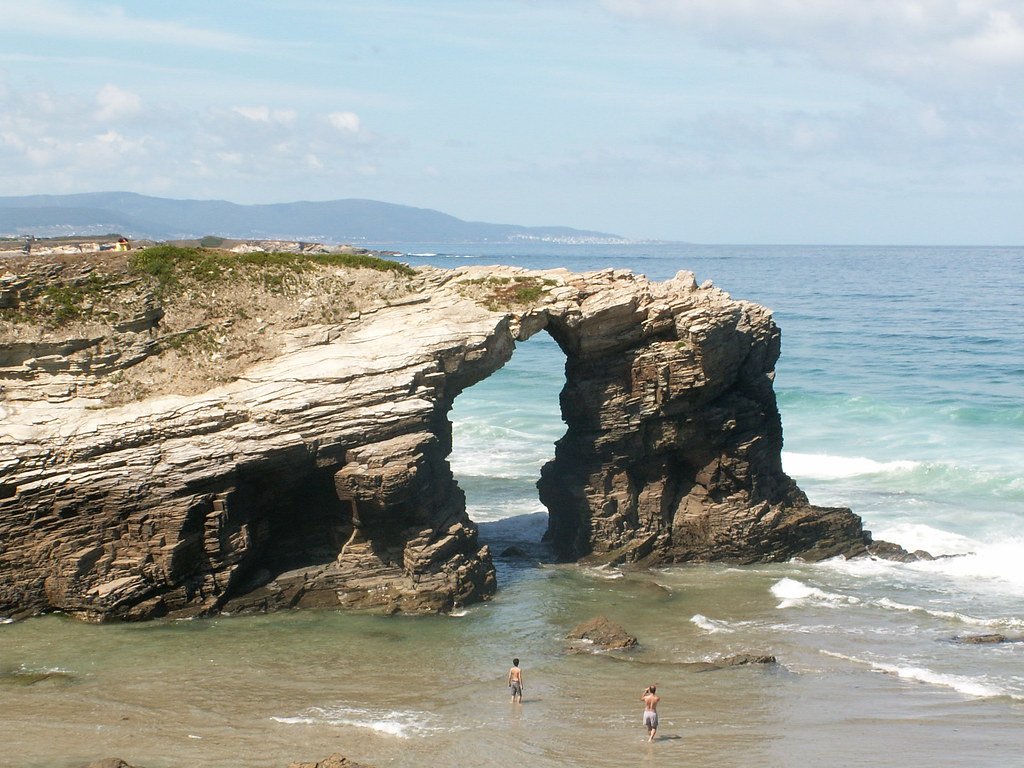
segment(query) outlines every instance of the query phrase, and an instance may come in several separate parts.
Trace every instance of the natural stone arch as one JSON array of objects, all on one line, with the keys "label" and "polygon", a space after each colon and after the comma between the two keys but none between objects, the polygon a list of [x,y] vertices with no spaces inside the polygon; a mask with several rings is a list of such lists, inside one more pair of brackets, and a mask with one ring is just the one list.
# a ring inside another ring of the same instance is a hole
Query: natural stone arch
[{"label": "natural stone arch", "polygon": [[780,354],[780,333],[768,310],[752,303],[735,301],[709,284],[698,288],[692,274],[684,272],[664,283],[651,283],[626,271],[609,270],[591,275],[574,303],[557,305],[522,320],[520,336],[545,328],[566,354],[566,383],[560,401],[567,429],[537,486],[551,517],[547,536],[562,560],[655,563],[721,560],[744,563],[785,559],[797,555],[813,559],[860,550],[865,539],[859,519],[847,510],[814,507],[781,468],[782,426],[773,388],[774,368]]},{"label": "natural stone arch", "polygon": [[[567,429],[540,481],[541,498],[550,510],[549,538],[562,557],[646,563],[722,559],[742,562],[860,552],[868,539],[850,510],[815,508],[780,468],[781,426],[771,385],[780,337],[768,311],[696,283],[688,272],[660,284],[620,269],[578,275],[562,270],[535,272],[504,267],[422,271],[418,291],[335,326],[308,327],[292,333],[281,356],[252,368],[238,381],[194,397],[167,397],[105,410],[85,401],[8,400],[0,470],[0,616],[59,609],[91,618],[138,618],[301,605],[379,606],[388,610],[437,611],[489,596],[496,587],[490,553],[480,543],[447,459],[452,447],[449,411],[458,393],[501,368],[519,342],[545,329],[567,354],[566,386],[560,402]],[[316,537],[336,555],[284,573],[269,572],[272,551],[289,532]],[[31,374],[45,387],[49,372],[36,366]],[[330,512],[318,518],[308,507],[324,503]]]}]

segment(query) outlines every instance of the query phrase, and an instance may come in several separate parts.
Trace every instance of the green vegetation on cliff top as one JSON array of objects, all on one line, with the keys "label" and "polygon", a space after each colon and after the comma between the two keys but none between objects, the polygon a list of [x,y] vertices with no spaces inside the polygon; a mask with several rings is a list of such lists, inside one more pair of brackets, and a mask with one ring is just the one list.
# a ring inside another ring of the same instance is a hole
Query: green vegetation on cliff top
[{"label": "green vegetation on cliff top", "polygon": [[129,260],[129,269],[134,273],[153,276],[163,288],[173,287],[183,278],[190,278],[203,283],[216,282],[230,276],[232,268],[244,265],[258,268],[281,269],[299,272],[323,266],[331,266],[395,272],[400,275],[412,275],[415,271],[406,264],[364,254],[310,254],[279,252],[256,252],[240,254],[208,248],[193,248],[170,245],[157,245],[135,252]]},{"label": "green vegetation on cliff top", "polygon": [[39,322],[50,328],[59,328],[74,320],[103,319],[114,322],[138,292],[131,285],[132,278],[150,283],[150,291],[164,298],[186,286],[215,287],[231,282],[253,281],[274,294],[283,294],[304,284],[295,280],[300,276],[327,267],[374,270],[405,278],[416,273],[409,265],[362,253],[310,254],[306,253],[266,252],[237,253],[213,248],[180,246],[164,244],[133,251],[124,262],[84,262],[71,269],[49,270],[31,277],[19,288],[17,300],[0,309],[0,319],[17,324]]}]

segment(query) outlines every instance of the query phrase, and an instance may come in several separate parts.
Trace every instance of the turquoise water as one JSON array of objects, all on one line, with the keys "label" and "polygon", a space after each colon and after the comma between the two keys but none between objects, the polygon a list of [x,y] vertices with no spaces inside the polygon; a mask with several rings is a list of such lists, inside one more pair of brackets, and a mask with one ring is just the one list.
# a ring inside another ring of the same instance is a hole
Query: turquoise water
[{"label": "turquoise water", "polygon": [[[493,601],[452,617],[387,617],[311,612],[126,626],[89,626],[52,616],[0,627],[0,766],[71,768],[113,754],[148,768],[250,765],[271,768],[340,752],[371,765],[534,766],[706,765],[729,766],[1018,766],[1024,750],[1024,643],[964,645],[954,638],[994,632],[1024,637],[1024,248],[894,248],[647,245],[625,246],[421,246],[404,246],[409,263],[447,266],[494,263],[581,270],[624,266],[660,280],[686,268],[733,294],[772,307],[784,337],[776,384],[785,432],[784,465],[815,503],[849,505],[878,537],[956,557],[905,565],[873,561],[778,564],[745,568],[698,566],[631,572],[550,564],[540,538],[547,522],[533,485],[564,429],[557,407],[565,357],[544,333],[521,345],[504,369],[459,396],[452,413],[455,442],[451,463],[497,563],[500,591]],[[612,656],[568,653],[565,635],[573,625],[602,612],[640,636],[640,651]],[[684,665],[744,652],[776,654],[777,666],[692,674]],[[645,745],[637,698],[652,681],[663,695],[662,741]],[[527,693],[522,708],[510,706],[503,679],[513,654],[523,658]],[[513,544],[528,557],[500,555]]]}]

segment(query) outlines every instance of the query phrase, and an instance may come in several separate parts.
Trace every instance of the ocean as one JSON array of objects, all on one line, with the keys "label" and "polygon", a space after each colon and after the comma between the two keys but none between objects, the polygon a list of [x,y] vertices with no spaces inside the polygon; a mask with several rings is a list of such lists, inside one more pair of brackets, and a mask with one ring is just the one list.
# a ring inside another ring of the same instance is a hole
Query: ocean
[{"label": "ocean", "polygon": [[[74,768],[94,758],[117,756],[144,768],[255,766],[273,768],[338,752],[372,766],[722,766],[1021,766],[1024,759],[1024,642],[965,644],[960,638],[989,634],[1024,636],[1024,248],[956,247],[607,245],[524,242],[520,244],[390,246],[412,265],[512,264],[529,268],[629,268],[659,281],[685,269],[740,298],[770,306],[784,336],[775,385],[784,426],[783,466],[816,504],[852,507],[875,537],[947,557],[908,564],[866,560],[748,566],[696,565],[637,571],[555,564],[540,539],[547,522],[534,485],[564,428],[558,408],[565,356],[544,332],[521,344],[504,369],[460,395],[451,413],[454,434],[453,469],[498,568],[499,592],[493,600],[448,616],[404,617],[313,611],[99,627],[53,615],[0,626],[0,766]],[[603,613],[640,638],[636,652],[571,653],[565,636],[578,622]],[[646,744],[639,697],[654,682],[662,696],[658,740]],[[696,672],[689,665],[738,653],[773,654],[778,663]],[[513,656],[523,660],[524,702],[513,706],[504,681]],[[528,557],[501,555],[512,546]]]}]

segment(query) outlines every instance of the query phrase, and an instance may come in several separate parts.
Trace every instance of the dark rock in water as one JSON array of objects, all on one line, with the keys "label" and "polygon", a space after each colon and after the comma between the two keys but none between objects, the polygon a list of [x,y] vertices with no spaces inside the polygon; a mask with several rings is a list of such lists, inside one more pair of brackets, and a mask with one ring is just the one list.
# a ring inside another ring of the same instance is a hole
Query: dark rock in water
[{"label": "dark rock in water", "polygon": [[528,558],[528,554],[518,546],[513,545],[506,548],[500,553],[501,557],[519,559],[524,559]]},{"label": "dark rock in water", "polygon": [[42,683],[68,684],[74,679],[69,673],[60,671],[37,671],[17,669],[0,671],[0,685],[21,686],[30,686]]},{"label": "dark rock in water", "polygon": [[704,662],[691,662],[680,665],[693,672],[702,672],[715,671],[732,667],[760,664],[764,665],[777,663],[776,656],[765,654],[737,654],[721,658],[716,661]]},{"label": "dark rock in water", "polygon": [[572,650],[608,650],[630,648],[637,646],[638,642],[637,638],[628,633],[624,628],[603,616],[598,616],[580,624],[567,635],[567,639],[587,641],[587,646],[572,645]]},{"label": "dark rock in water", "polygon": [[747,665],[752,664],[773,664],[777,663],[775,655],[761,654],[738,654],[722,658],[717,662],[719,666],[723,667]]},{"label": "dark rock in water", "polygon": [[989,634],[960,636],[954,639],[958,642],[965,644],[997,644],[1007,642],[1008,638],[1002,634],[994,633]]},{"label": "dark rock in water", "polygon": [[132,766],[120,758],[107,758],[102,760],[91,762],[81,767],[83,768],[139,768]]},{"label": "dark rock in water", "polygon": [[289,764],[287,768],[370,768],[369,766],[351,761],[339,754],[333,754],[324,760],[317,762],[294,762]]},{"label": "dark rock in water", "polygon": [[898,562],[931,561],[937,559],[925,550],[918,550],[911,552],[894,543],[882,540],[877,540],[868,545],[862,556]]}]

